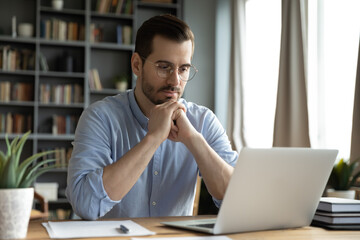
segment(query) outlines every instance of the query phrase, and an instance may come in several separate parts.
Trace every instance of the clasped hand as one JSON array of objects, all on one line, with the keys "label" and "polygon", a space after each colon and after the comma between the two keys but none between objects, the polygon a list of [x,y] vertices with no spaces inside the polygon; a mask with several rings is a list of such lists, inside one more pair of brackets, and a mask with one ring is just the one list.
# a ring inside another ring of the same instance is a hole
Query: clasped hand
[{"label": "clasped hand", "polygon": [[181,103],[173,101],[169,101],[162,104],[157,105],[151,110],[149,118],[148,129],[149,130],[148,134],[153,134],[158,139],[162,142],[168,138],[173,141],[177,141],[185,143],[185,141],[191,137],[192,135],[197,133],[197,132],[188,119],[186,115],[186,110],[185,106]]}]

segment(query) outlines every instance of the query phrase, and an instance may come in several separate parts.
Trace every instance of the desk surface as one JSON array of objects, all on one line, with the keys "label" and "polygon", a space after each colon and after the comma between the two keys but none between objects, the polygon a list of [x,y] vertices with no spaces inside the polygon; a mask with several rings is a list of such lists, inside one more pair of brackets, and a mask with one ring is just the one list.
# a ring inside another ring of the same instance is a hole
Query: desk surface
[{"label": "desk surface", "polygon": [[[279,230],[252,232],[233,234],[226,235],[232,239],[244,239],[281,240],[289,240],[293,239],[300,240],[319,240],[340,239],[345,240],[349,239],[360,240],[360,231],[336,231],[313,227],[303,227],[303,228]],[[208,236],[210,235],[190,231],[167,227],[159,223],[164,221],[183,220],[206,218],[210,216],[197,216],[195,217],[173,217],[151,218],[137,218],[131,219],[149,230],[158,233],[153,236],[142,237],[142,238],[165,237],[178,237],[201,236]],[[41,225],[41,221],[30,221],[26,240],[27,239],[35,239],[37,240],[50,239],[45,228]],[[103,238],[106,239],[130,239],[130,237],[112,237],[110,238]],[[126,219],[115,219],[118,220],[128,220]],[[83,237],[82,240],[86,240]],[[94,239],[93,237],[88,239]]]}]

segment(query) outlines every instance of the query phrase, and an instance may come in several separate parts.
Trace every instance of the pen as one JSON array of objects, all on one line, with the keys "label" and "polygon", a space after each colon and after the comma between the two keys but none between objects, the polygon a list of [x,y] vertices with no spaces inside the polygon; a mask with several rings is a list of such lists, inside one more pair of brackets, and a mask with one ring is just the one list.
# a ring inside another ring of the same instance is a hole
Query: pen
[{"label": "pen", "polygon": [[120,226],[120,230],[124,233],[128,233],[130,230],[125,226],[121,224]]}]

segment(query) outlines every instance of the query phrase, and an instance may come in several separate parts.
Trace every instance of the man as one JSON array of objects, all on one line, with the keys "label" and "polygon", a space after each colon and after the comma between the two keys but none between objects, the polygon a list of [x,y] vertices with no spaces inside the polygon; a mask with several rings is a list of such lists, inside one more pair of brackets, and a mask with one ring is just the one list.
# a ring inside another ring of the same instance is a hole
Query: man
[{"label": "man", "polygon": [[213,113],[207,108],[188,102],[181,98],[188,80],[197,72],[191,64],[194,46],[194,37],[189,27],[182,21],[171,15],[155,16],[146,22],[138,29],[135,46],[135,51],[131,59],[132,70],[137,77],[135,89],[97,102],[84,111],[77,126],[72,157],[69,164],[67,196],[76,214],[85,219],[158,216],[191,215],[193,205],[197,175],[199,171],[217,206],[223,198],[238,155],[232,150],[226,133]]}]

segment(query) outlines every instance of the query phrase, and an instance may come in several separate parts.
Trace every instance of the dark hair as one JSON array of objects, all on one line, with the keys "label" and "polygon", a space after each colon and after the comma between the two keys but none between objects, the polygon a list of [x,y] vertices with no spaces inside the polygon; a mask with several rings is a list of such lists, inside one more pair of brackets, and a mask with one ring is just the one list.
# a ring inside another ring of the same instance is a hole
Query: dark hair
[{"label": "dark hair", "polygon": [[156,16],[149,19],[143,23],[137,32],[135,44],[135,50],[141,57],[146,59],[152,52],[153,48],[152,43],[155,36],[159,35],[168,39],[173,40],[180,43],[186,41],[191,40],[193,48],[192,51],[194,50],[194,36],[189,26],[183,21],[174,16],[169,14],[164,15]]}]

